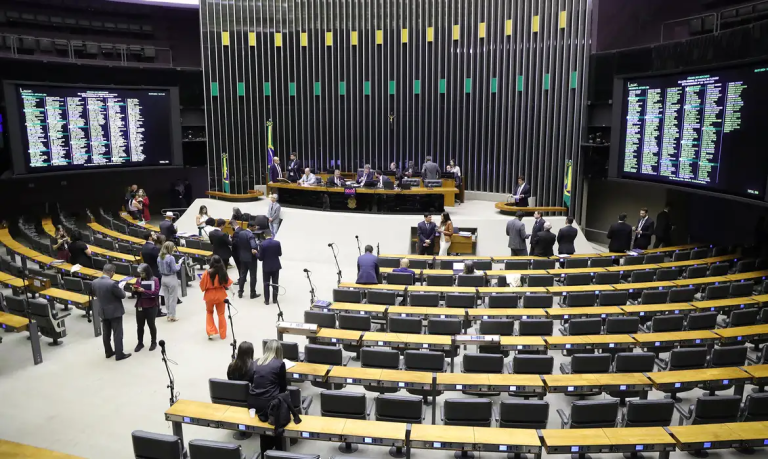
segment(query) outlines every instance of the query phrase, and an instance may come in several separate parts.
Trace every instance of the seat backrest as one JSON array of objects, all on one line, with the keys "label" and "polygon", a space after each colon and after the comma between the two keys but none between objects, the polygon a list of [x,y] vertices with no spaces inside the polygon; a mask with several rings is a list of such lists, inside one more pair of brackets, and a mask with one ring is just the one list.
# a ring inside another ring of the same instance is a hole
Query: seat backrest
[{"label": "seat backrest", "polygon": [[707,258],[709,253],[709,249],[707,248],[701,248],[699,249],[695,249],[690,252],[690,259],[693,260]]},{"label": "seat backrest", "polygon": [[609,257],[601,257],[597,258],[591,258],[589,261],[589,268],[604,267],[609,267],[613,266],[613,259]]},{"label": "seat backrest", "polygon": [[519,301],[519,296],[515,294],[493,294],[488,297],[488,308],[517,308]]},{"label": "seat backrest", "polygon": [[609,428],[615,426],[619,408],[619,400],[615,399],[610,400],[578,401],[574,401],[571,406],[571,428],[600,427]]},{"label": "seat backrest", "polygon": [[623,306],[627,304],[629,297],[629,293],[626,291],[604,291],[599,293],[598,306]]},{"label": "seat backrest", "polygon": [[473,422],[484,421],[490,421],[492,414],[492,404],[491,400],[482,398],[478,399],[454,398],[444,400],[444,411],[446,420],[455,423],[460,423],[463,421]]},{"label": "seat backrest", "polygon": [[527,287],[549,287],[554,286],[554,275],[531,275],[527,277]]},{"label": "seat backrest", "polygon": [[504,270],[528,270],[530,266],[530,260],[506,260],[504,263]]},{"label": "seat backrest", "polygon": [[400,259],[398,258],[380,257],[378,259],[379,266],[382,268],[399,268],[400,266]]},{"label": "seat backrest", "polygon": [[731,282],[728,297],[744,297],[753,295],[754,285],[754,281],[744,281],[742,282]]},{"label": "seat backrest", "polygon": [[399,352],[395,350],[364,347],[361,350],[360,357],[361,367],[367,368],[398,369],[400,364],[400,356]]},{"label": "seat backrest", "polygon": [[348,330],[367,331],[371,330],[371,315],[339,313],[338,320],[339,328]]},{"label": "seat backrest", "polygon": [[446,364],[445,359],[445,354],[441,352],[427,351],[406,351],[404,354],[404,366],[406,370],[417,371],[426,371],[441,372],[445,371]]},{"label": "seat backrest", "polygon": [[197,439],[189,441],[189,451],[190,459],[242,459],[243,454],[240,444],[227,443],[216,441]]},{"label": "seat backrest", "polygon": [[664,263],[665,261],[665,255],[663,254],[649,254],[644,256],[643,264],[653,264]]},{"label": "seat backrest", "polygon": [[715,277],[728,275],[731,266],[727,263],[715,263],[717,264],[710,265],[707,272],[707,277]]},{"label": "seat backrest", "polygon": [[479,330],[479,334],[485,334],[507,336],[514,335],[515,321],[511,319],[484,319],[480,321]]},{"label": "seat backrest", "polygon": [[651,326],[653,332],[682,331],[685,323],[685,318],[683,315],[675,314],[671,314],[667,315],[658,315],[653,317]]},{"label": "seat backrest", "polygon": [[408,294],[408,301],[410,305],[415,306],[420,306],[435,307],[439,306],[439,293],[426,293],[414,292]]},{"label": "seat backrest", "polygon": [[338,347],[308,344],[304,347],[305,357],[305,362],[310,363],[333,365],[343,365],[343,360],[342,349]]},{"label": "seat backrest", "polygon": [[454,279],[453,275],[449,274],[442,275],[440,274],[432,274],[426,276],[426,282],[427,286],[454,286]]},{"label": "seat backrest", "polygon": [[[598,285],[608,285],[617,284],[621,282],[621,272],[599,272],[595,274],[594,279],[594,283]],[[608,261],[612,261],[609,258]]]},{"label": "seat backrest", "polygon": [[531,263],[531,270],[540,270],[555,269],[557,260],[551,259],[533,259]]},{"label": "seat backrest", "polygon": [[428,262],[432,260],[422,259],[409,259],[409,268],[413,270],[419,270],[428,269]]},{"label": "seat backrest", "polygon": [[670,425],[674,411],[675,401],[670,399],[659,399],[655,400],[627,400],[626,423],[625,427],[665,427]]},{"label": "seat backrest", "polygon": [[473,262],[475,270],[480,270],[485,271],[494,269],[493,268],[493,262],[490,260],[470,260]]},{"label": "seat backrest", "polygon": [[744,402],[744,417],[743,421],[747,422],[760,421],[768,421],[768,392],[760,392],[748,394]]},{"label": "seat backrest", "polygon": [[119,274],[129,276],[132,274],[131,271],[131,267],[132,266],[127,263],[119,262],[113,262],[113,266],[114,265],[116,269],[116,273]]},{"label": "seat backrest", "polygon": [[404,419],[409,419],[413,422],[421,423],[422,415],[422,397],[384,394],[380,394],[375,399],[376,417]]},{"label": "seat backrest", "polygon": [[711,312],[689,314],[688,317],[686,327],[687,330],[712,330],[716,328],[719,313],[715,311]]},{"label": "seat backrest", "polygon": [[73,277],[63,277],[63,283],[64,289],[75,292],[84,292],[84,287],[82,279]]},{"label": "seat backrest", "polygon": [[552,374],[554,366],[554,356],[548,355],[538,355],[516,354],[513,358],[512,364],[513,374]]},{"label": "seat backrest", "polygon": [[545,428],[549,417],[549,403],[544,400],[524,400],[508,399],[500,401],[499,410],[499,420],[508,428]]},{"label": "seat backrest", "polygon": [[397,285],[414,285],[415,282],[414,275],[410,273],[401,273],[389,272],[386,278],[388,284]]},{"label": "seat backrest", "polygon": [[640,352],[638,353],[628,352],[617,353],[614,364],[614,371],[617,373],[626,373],[649,372],[653,371],[655,363],[655,354],[648,352]]},{"label": "seat backrest", "polygon": [[612,359],[612,355],[607,353],[605,354],[576,354],[571,357],[571,370],[573,374],[586,373],[608,373],[610,370]]},{"label": "seat backrest", "polygon": [[323,328],[336,328],[336,314],[333,312],[329,312],[309,310],[304,310],[304,323],[315,324]]},{"label": "seat backrest", "polygon": [[107,260],[103,258],[94,256],[92,258],[92,262],[94,266],[94,269],[98,270],[102,270],[107,263]]},{"label": "seat backrest", "polygon": [[427,322],[427,334],[444,335],[454,335],[462,333],[462,321],[459,319],[452,319],[430,318]]},{"label": "seat backrest", "polygon": [[462,362],[463,364],[463,371],[466,373],[502,373],[504,364],[504,356],[500,354],[464,353]]},{"label": "seat backrest", "polygon": [[708,350],[705,348],[680,348],[671,350],[669,357],[669,370],[674,370],[693,369],[704,368],[706,364],[708,355]]},{"label": "seat backrest", "polygon": [[667,268],[663,269],[657,270],[656,281],[673,281],[679,279],[680,275],[680,270],[676,268]]},{"label": "seat backrest", "polygon": [[721,284],[719,285],[710,285],[706,287],[704,294],[705,299],[710,300],[727,298],[729,296],[730,288],[731,288],[730,284]]},{"label": "seat backrest", "polygon": [[548,308],[552,307],[553,300],[553,296],[550,294],[545,294],[532,293],[523,295],[523,308]]},{"label": "seat backrest", "polygon": [[749,309],[739,310],[735,310],[730,314],[729,327],[752,325],[756,325],[759,313],[759,310],[755,308],[751,308]]},{"label": "seat backrest", "polygon": [[422,327],[422,319],[418,317],[404,317],[388,316],[388,331],[392,333],[400,333],[421,334],[423,330]]},{"label": "seat backrest", "polygon": [[233,381],[214,378],[209,378],[209,393],[212,403],[235,406],[242,407],[247,407],[250,383],[246,381]]},{"label": "seat backrest", "polygon": [[669,290],[645,290],[641,293],[640,304],[660,304],[667,303],[669,298],[670,292]]},{"label": "seat backrest", "polygon": [[184,447],[180,438],[173,435],[160,434],[138,430],[136,430],[131,433],[133,448],[133,454],[138,459],[182,459]]},{"label": "seat backrest", "polygon": [[363,291],[355,289],[333,289],[333,302],[363,303]]},{"label": "seat backrest", "polygon": [[693,301],[696,293],[697,293],[697,289],[693,287],[684,287],[680,288],[674,288],[669,291],[669,296],[668,303],[687,303]]},{"label": "seat backrest", "polygon": [[644,256],[626,256],[628,257],[624,257],[621,261],[622,266],[633,266],[643,264],[644,260]]},{"label": "seat backrest", "polygon": [[554,325],[553,319],[522,319],[519,321],[518,332],[519,336],[552,336]]},{"label": "seat backrest", "polygon": [[29,314],[36,320],[44,323],[48,323],[52,322],[54,318],[51,306],[47,301],[39,299],[31,299],[27,301],[29,310]]},{"label": "seat backrest", "polygon": [[674,261],[686,261],[690,260],[691,256],[691,252],[689,251],[678,251],[673,254],[672,259]]},{"label": "seat backrest", "polygon": [[590,259],[585,258],[565,258],[564,269],[571,269],[588,268]]},{"label": "seat backrest", "polygon": [[387,305],[396,305],[397,301],[397,292],[394,291],[368,290],[366,297],[368,304]]},{"label": "seat backrest", "polygon": [[728,422],[736,422],[738,418],[741,402],[741,396],[729,396],[702,396],[697,399],[694,405],[694,417],[693,424],[723,423]]},{"label": "seat backrest", "polygon": [[692,266],[687,268],[685,277],[690,279],[706,277],[708,272],[710,268],[705,265],[700,265],[698,266]]},{"label": "seat backrest", "polygon": [[571,293],[568,293],[565,299],[565,303],[567,307],[583,307],[594,306],[597,301],[597,294],[594,292],[575,292]]},{"label": "seat backrest", "polygon": [[321,414],[324,416],[357,418],[366,416],[366,405],[367,403],[365,394],[343,391],[326,390],[320,393],[321,401]]},{"label": "seat backrest", "polygon": [[644,270],[642,271],[633,271],[630,278],[630,283],[639,283],[654,282],[656,273],[656,271],[652,270]]},{"label": "seat backrest", "polygon": [[595,335],[601,333],[602,325],[602,320],[599,318],[584,318],[580,319],[574,319],[569,322],[568,327],[568,334],[572,336],[579,335]]},{"label": "seat backrest", "polygon": [[274,450],[267,450],[263,455],[263,459],[321,459],[320,455],[306,454],[302,454],[290,452],[286,452],[272,449]]},{"label": "seat backrest", "polygon": [[445,296],[445,307],[456,307],[473,308],[476,304],[476,298],[475,294],[467,293],[447,293]]},{"label": "seat backrest", "polygon": [[756,266],[756,260],[752,259],[747,260],[743,260],[738,262],[736,266],[736,273],[742,273],[754,271]]},{"label": "seat backrest", "polygon": [[574,273],[570,274],[565,274],[564,285],[567,286],[590,285],[592,282],[592,274],[588,273]]},{"label": "seat backrest", "polygon": [[[296,362],[301,361],[300,357],[299,346],[296,342],[283,341],[279,341],[280,344],[283,351],[283,358],[291,361]],[[266,345],[271,339],[262,339],[262,350],[265,350]]]},{"label": "seat backrest", "polygon": [[466,287],[484,287],[486,284],[486,276],[479,274],[461,274],[457,276],[457,286]]},{"label": "seat backrest", "polygon": [[638,332],[640,321],[640,317],[610,317],[606,319],[605,330],[606,334],[633,334]]},{"label": "seat backrest", "polygon": [[747,354],[747,346],[726,346],[724,347],[717,347],[712,350],[710,358],[710,367],[724,367],[741,366],[745,365]]}]

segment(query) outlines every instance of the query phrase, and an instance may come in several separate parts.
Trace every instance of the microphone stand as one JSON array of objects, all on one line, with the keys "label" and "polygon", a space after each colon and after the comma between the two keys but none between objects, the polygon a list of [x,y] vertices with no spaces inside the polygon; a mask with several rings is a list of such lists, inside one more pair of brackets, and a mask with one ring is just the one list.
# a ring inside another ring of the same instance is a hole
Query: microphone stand
[{"label": "microphone stand", "polygon": [[170,389],[170,397],[169,401],[171,406],[173,406],[177,400],[175,396],[175,380],[170,370],[166,353],[164,345],[163,344],[161,355],[162,355],[162,359],[165,365],[169,379],[169,383],[167,387]]},{"label": "microphone stand", "polygon": [[232,348],[232,360],[233,362],[236,358],[237,342],[234,330],[233,321],[231,311],[231,302],[226,298],[225,302],[227,306],[228,318],[230,326],[230,330],[232,335],[232,343],[230,344]]},{"label": "microphone stand", "polygon": [[314,285],[312,283],[310,276],[310,271],[305,269],[306,276],[310,286],[310,296],[311,294],[310,306],[314,304],[316,298],[315,295]]},{"label": "microphone stand", "polygon": [[[284,315],[279,303],[279,288],[280,288],[279,284],[273,284],[269,283],[270,287],[277,287],[278,289],[278,293],[275,297],[275,304],[277,305],[278,311],[277,318],[279,323],[280,322],[284,321]],[[266,296],[267,292],[265,292]]]},{"label": "microphone stand", "polygon": [[377,243],[377,256],[381,255],[380,254],[380,250],[379,243]]},{"label": "microphone stand", "polygon": [[[336,252],[333,247],[331,247],[335,262],[337,269],[337,284],[338,286],[341,282],[342,274],[338,261]],[[358,245],[358,250],[359,248],[359,243]]]},{"label": "microphone stand", "polygon": [[357,246],[359,254],[360,255],[362,255],[360,243],[359,238],[360,237],[356,235],[355,237],[357,242]]}]

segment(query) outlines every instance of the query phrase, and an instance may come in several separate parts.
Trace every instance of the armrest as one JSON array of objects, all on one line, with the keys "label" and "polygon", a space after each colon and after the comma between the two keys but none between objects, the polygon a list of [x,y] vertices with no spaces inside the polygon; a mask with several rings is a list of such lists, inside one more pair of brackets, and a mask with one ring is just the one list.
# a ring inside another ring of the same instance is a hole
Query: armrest
[{"label": "armrest", "polygon": [[649,321],[648,323],[644,324],[640,324],[639,328],[644,332],[646,333],[650,333],[651,327],[651,323],[653,323]]},{"label": "armrest", "polygon": [[569,336],[567,328],[564,326],[562,326],[558,328],[562,336]]},{"label": "armrest", "polygon": [[560,370],[562,374],[571,374],[571,366],[570,364],[566,362],[562,362],[560,365]]},{"label": "armrest", "polygon": [[513,369],[512,360],[505,362],[505,365],[504,365],[508,374],[513,374]]},{"label": "armrest", "polygon": [[65,318],[70,316],[72,314],[69,312],[58,312],[54,320],[61,320]]},{"label": "armrest", "polygon": [[747,406],[746,408],[746,403],[742,403],[740,407],[738,417],[738,421],[741,422],[743,421],[745,416],[746,416]]},{"label": "armrest", "polygon": [[500,417],[500,408],[496,405],[492,405],[492,419],[495,419],[498,426],[498,424]]},{"label": "armrest", "polygon": [[308,396],[302,397],[301,404],[302,411],[304,414],[308,414],[310,408],[313,402],[313,397],[314,396],[310,395]]},{"label": "armrest", "polygon": [[347,366],[351,359],[351,356],[344,356],[342,362],[342,366]]},{"label": "armrest", "polygon": [[426,404],[422,404],[422,414],[421,418],[422,420],[426,419],[426,415],[427,409],[428,408]]},{"label": "armrest", "polygon": [[442,404],[440,407],[440,417],[441,421],[445,422],[445,416],[444,407]]},{"label": "armrest", "polygon": [[557,413],[561,420],[561,427],[562,429],[569,428],[570,422],[570,417],[561,409],[557,409]]},{"label": "armrest", "polygon": [[460,372],[463,373],[464,373],[464,369],[463,362],[462,360],[460,363]]},{"label": "armrest", "polygon": [[690,420],[693,416],[694,405],[689,405],[687,413],[685,409],[679,403],[675,403],[674,407],[677,412],[678,410],[679,416],[679,424],[680,426],[684,425],[684,421]]},{"label": "armrest", "polygon": [[373,409],[375,400],[370,400],[367,402],[366,413],[366,418],[369,418],[371,413]]},{"label": "armrest", "polygon": [[624,408],[619,410],[619,412],[617,420],[617,426],[620,427],[624,427],[626,422],[626,408]]},{"label": "armrest", "polygon": [[657,358],[656,360],[655,358],[655,363],[661,370],[666,371],[669,367],[669,359],[665,359]]}]

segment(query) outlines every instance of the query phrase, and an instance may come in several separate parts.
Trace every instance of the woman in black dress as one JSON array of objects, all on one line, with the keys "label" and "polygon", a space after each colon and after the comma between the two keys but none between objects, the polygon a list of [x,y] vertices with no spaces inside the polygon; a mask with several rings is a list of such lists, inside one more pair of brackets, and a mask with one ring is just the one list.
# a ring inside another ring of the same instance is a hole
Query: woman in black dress
[{"label": "woman in black dress", "polygon": [[[256,410],[257,415],[265,414],[271,401],[280,394],[287,391],[286,365],[283,361],[283,352],[279,340],[271,340],[265,345],[263,355],[251,365],[251,387],[249,391],[248,406]],[[260,444],[262,456],[264,452],[271,449],[281,449],[282,437],[277,437],[265,435],[260,435]]]}]

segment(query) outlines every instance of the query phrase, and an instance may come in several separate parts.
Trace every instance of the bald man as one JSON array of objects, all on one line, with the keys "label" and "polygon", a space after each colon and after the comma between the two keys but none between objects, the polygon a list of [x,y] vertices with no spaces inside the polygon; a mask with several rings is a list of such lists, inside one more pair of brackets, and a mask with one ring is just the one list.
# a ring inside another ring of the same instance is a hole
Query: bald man
[{"label": "bald man", "polygon": [[556,241],[556,236],[551,232],[552,226],[550,222],[545,222],[542,229],[538,234],[538,238],[532,255],[540,257],[551,257],[554,255],[553,248]]}]

